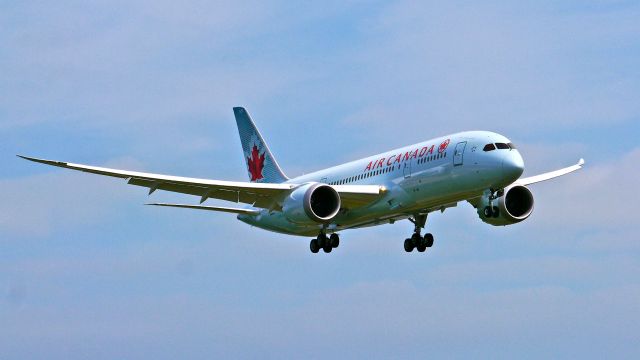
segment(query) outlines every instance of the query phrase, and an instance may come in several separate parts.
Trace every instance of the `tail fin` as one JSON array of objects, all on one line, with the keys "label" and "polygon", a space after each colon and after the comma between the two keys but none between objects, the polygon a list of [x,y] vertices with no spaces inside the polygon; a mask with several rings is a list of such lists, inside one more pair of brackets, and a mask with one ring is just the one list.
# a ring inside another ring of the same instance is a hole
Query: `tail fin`
[{"label": "tail fin", "polygon": [[233,108],[243,149],[244,156],[247,166],[250,182],[280,183],[289,180],[282,171],[279,166],[249,115],[245,109],[241,107],[235,107]]}]

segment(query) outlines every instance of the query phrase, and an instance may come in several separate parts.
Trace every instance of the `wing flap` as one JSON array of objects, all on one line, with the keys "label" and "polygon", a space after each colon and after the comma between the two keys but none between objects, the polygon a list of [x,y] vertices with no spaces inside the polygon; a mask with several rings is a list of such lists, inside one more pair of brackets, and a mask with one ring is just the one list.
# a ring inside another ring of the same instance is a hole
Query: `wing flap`
[{"label": "wing flap", "polygon": [[232,213],[241,214],[251,215],[255,215],[259,214],[259,210],[248,209],[234,208],[226,207],[210,206],[196,205],[182,204],[160,203],[149,203],[148,205],[153,206],[170,207],[191,209],[212,211]]},{"label": "wing flap", "polygon": [[384,186],[376,185],[334,185],[333,187],[340,195],[343,208],[355,208],[365,206],[374,202],[382,196],[387,190]]}]

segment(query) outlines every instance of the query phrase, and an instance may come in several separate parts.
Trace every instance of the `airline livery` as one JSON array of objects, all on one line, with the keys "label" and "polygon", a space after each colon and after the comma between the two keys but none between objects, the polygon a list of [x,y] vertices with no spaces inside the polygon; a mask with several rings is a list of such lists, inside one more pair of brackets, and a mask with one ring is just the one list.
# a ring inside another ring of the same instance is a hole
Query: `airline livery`
[{"label": "airline livery", "polygon": [[[407,219],[415,225],[412,236],[404,240],[404,250],[423,252],[433,245],[434,237],[431,233],[422,234],[429,213],[453,207],[462,201],[467,201],[475,207],[481,220],[495,226],[511,225],[527,219],[532,213],[534,201],[529,185],[564,175],[583,168],[584,159],[570,167],[531,177],[521,178],[524,168],[523,160],[515,145],[502,135],[486,131],[462,132],[433,139],[290,179],[284,174],[257,128],[244,108],[236,107],[234,111],[250,182],[239,182],[191,178],[121,170],[19,156],[27,160],[80,171],[126,179],[128,184],[149,187],[149,195],[158,190],[162,190],[198,196],[200,204],[151,203],[151,205],[235,213],[240,221],[267,230],[287,234],[314,237],[310,242],[310,252],[317,253],[321,248],[326,254],[339,246],[339,234],[344,230],[385,224]],[[242,208],[202,205],[209,198],[245,204]]]}]

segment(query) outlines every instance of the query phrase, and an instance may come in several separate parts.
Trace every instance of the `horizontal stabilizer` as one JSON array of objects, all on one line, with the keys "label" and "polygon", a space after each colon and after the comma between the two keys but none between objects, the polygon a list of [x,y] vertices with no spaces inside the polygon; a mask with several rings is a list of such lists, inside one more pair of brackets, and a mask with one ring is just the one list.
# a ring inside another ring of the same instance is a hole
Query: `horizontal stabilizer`
[{"label": "horizontal stabilizer", "polygon": [[179,204],[161,203],[149,203],[148,205],[170,207],[185,208],[192,209],[213,211],[233,213],[251,215],[255,215],[259,214],[259,211],[250,209],[233,208],[225,207],[208,206],[198,205]]}]

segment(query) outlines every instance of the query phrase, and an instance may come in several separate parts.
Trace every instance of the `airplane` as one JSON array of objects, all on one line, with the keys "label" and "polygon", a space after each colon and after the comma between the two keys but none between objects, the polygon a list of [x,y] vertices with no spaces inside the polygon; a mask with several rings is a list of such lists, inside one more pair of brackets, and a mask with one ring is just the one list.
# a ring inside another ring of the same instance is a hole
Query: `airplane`
[{"label": "airplane", "polygon": [[[584,159],[572,166],[530,177],[521,178],[524,168],[523,159],[515,145],[505,136],[489,131],[466,131],[436,138],[289,179],[283,172],[247,111],[240,106],[233,109],[239,133],[249,180],[245,182],[201,179],[122,170],[49,160],[17,155],[21,158],[39,163],[96,174],[126,179],[128,184],[149,188],[149,196],[157,190],[200,196],[199,204],[150,203],[146,205],[204,210],[237,214],[237,219],[252,226],[279,233],[312,237],[309,247],[312,253],[318,253],[322,249],[327,254],[340,245],[340,233],[345,230],[388,224],[407,219],[414,225],[413,234],[404,240],[404,250],[422,252],[433,246],[434,238],[431,233],[422,234],[429,213],[457,206],[459,202],[467,201],[475,208],[480,220],[494,226],[513,225],[530,217],[534,207],[534,196],[527,186],[571,173],[584,167]],[[241,207],[202,205],[209,198],[245,204]]]}]

